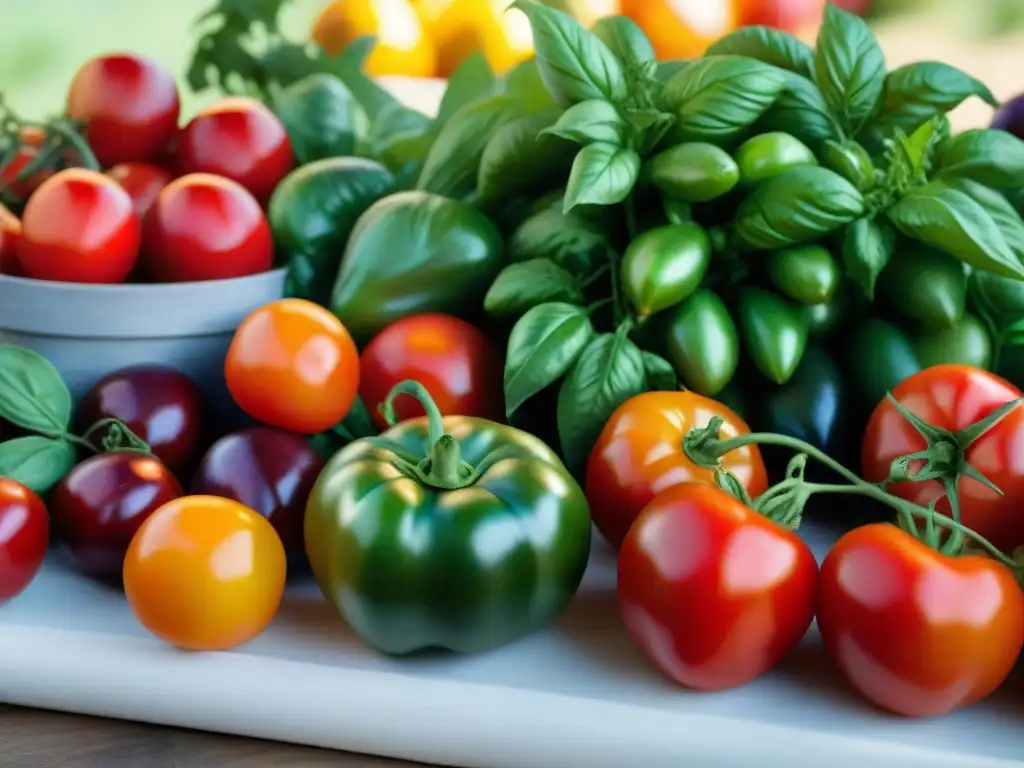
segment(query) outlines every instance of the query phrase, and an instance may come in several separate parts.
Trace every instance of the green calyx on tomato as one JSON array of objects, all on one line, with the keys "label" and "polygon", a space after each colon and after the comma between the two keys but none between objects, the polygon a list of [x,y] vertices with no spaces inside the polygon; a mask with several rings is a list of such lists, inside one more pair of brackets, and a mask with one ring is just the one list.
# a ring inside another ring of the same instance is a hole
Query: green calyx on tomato
[{"label": "green calyx on tomato", "polygon": [[711,240],[703,228],[693,223],[669,225],[648,230],[632,240],[623,255],[621,266],[621,284],[626,296],[640,318],[662,311],[683,301],[698,288],[710,265],[712,253]]},{"label": "green calyx on tomato", "polygon": [[759,134],[747,140],[736,150],[735,157],[742,183],[747,186],[754,186],[775,177],[794,167],[818,165],[818,161],[812,150],[794,136],[779,132]]},{"label": "green calyx on tomato", "polygon": [[[496,648],[546,626],[560,614],[579,587],[590,553],[591,523],[586,497],[555,454],[538,439],[514,428],[471,417],[442,417],[425,389],[416,381],[405,381],[394,387],[383,408],[389,422],[394,422],[393,401],[400,396],[413,396],[421,402],[428,417],[403,421],[377,437],[360,439],[342,450],[326,465],[309,498],[304,536],[312,570],[325,597],[336,605],[356,635],[382,652],[398,655],[438,647],[460,652],[477,652]],[[542,518],[547,535],[542,540],[528,533]],[[414,542],[407,534],[410,526],[419,532]]]},{"label": "green calyx on tomato", "polygon": [[663,151],[651,158],[644,172],[649,182],[667,195],[687,203],[706,203],[721,197],[731,191],[740,180],[740,170],[735,160],[726,152],[713,144],[695,142],[677,145]]},{"label": "green calyx on tomato", "polygon": [[771,253],[766,258],[766,270],[771,283],[782,293],[797,302],[807,305],[823,304],[831,300],[839,285],[842,276],[839,267],[831,253],[823,246],[811,244],[782,249]]}]

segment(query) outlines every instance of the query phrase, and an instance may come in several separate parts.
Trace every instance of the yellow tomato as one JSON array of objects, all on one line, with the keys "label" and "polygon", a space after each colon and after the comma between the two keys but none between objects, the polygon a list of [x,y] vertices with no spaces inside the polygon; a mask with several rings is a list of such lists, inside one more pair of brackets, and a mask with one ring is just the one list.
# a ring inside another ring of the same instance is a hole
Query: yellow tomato
[{"label": "yellow tomato", "polygon": [[238,502],[213,496],[184,496],[162,505],[147,518],[132,540],[124,561],[124,586],[129,605],[141,624],[153,635],[173,645],[190,650],[226,650],[245,643],[260,634],[274,618],[283,596],[286,573],[286,555],[281,539],[267,519]]},{"label": "yellow tomato", "polygon": [[433,77],[436,73],[436,61],[434,48],[410,0],[333,0],[321,10],[312,26],[311,37],[328,55],[337,56],[355,39],[369,35],[377,37],[376,44],[365,65],[366,73],[373,76],[400,75],[415,77]]},{"label": "yellow tomato", "polygon": [[702,55],[710,45],[736,28],[738,24],[738,0],[622,0],[623,13],[634,20],[647,34],[659,60],[693,59]]},{"label": "yellow tomato", "polygon": [[512,0],[413,0],[437,53],[437,72],[439,77],[449,77],[468,56],[477,51],[482,52],[492,70],[500,75],[533,55],[532,32],[525,15],[517,11],[505,12]]}]

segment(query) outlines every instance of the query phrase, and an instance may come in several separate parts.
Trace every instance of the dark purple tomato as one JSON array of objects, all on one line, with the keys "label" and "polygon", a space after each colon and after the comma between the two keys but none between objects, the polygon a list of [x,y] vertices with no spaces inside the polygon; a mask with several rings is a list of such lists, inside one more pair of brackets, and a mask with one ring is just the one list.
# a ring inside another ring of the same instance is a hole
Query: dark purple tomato
[{"label": "dark purple tomato", "polygon": [[[202,452],[206,425],[206,410],[200,390],[190,378],[170,366],[156,365],[140,365],[119,370],[104,377],[86,394],[79,406],[77,418],[79,429],[84,430],[102,419],[111,418],[120,420],[149,445],[153,453],[171,472],[189,473]],[[101,439],[106,430],[97,430],[96,438]]]},{"label": "dark purple tomato", "polygon": [[135,533],[148,516],[165,503],[183,495],[183,491],[175,476],[157,459],[146,454],[127,452],[100,453],[87,459],[71,470],[54,490],[50,505],[50,512],[57,535],[76,569],[101,581],[116,583],[120,582],[125,554]]},{"label": "dark purple tomato", "polygon": [[1024,140],[1024,93],[1005,102],[995,115],[990,127],[1004,130]]},{"label": "dark purple tomato", "polygon": [[270,427],[255,427],[225,436],[214,443],[202,459],[191,484],[191,493],[219,496],[237,501],[265,516],[281,537],[291,567],[302,567],[305,562],[303,527],[306,502],[324,462],[301,435]]}]

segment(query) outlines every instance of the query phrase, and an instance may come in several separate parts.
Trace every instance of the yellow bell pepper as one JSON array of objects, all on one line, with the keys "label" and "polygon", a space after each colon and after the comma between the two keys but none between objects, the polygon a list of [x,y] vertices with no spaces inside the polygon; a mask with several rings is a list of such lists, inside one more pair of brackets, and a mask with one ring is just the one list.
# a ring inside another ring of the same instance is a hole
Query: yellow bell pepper
[{"label": "yellow bell pepper", "polygon": [[531,28],[524,15],[516,11],[505,13],[512,0],[413,0],[427,33],[437,52],[437,73],[439,77],[449,77],[468,56],[477,51],[482,52],[492,70],[500,75],[533,55]]},{"label": "yellow bell pepper", "polygon": [[737,28],[739,22],[738,9],[738,0],[622,0],[622,12],[638,24],[648,36],[659,60],[693,59],[702,55],[711,44]]},{"label": "yellow bell pepper", "polygon": [[422,21],[409,0],[332,0],[321,11],[313,23],[311,37],[328,55],[339,55],[349,43],[360,37],[371,35],[377,37],[377,43],[366,62],[365,71],[370,76],[400,75],[414,77],[436,77],[436,56],[433,44],[423,28]]}]

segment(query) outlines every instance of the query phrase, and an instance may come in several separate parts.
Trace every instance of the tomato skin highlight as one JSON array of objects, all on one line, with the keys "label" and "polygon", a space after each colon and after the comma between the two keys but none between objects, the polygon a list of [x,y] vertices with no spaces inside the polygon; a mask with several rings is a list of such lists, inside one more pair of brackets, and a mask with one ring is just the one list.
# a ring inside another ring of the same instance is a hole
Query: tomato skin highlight
[{"label": "tomato skin highlight", "polygon": [[[388,425],[377,409],[397,383],[407,379],[415,379],[425,386],[443,416],[461,415],[504,421],[502,386],[503,359],[497,349],[482,331],[460,319],[443,314],[429,313],[400,319],[375,336],[364,349],[360,358],[360,395],[372,414],[379,428],[385,429]],[[424,415],[424,410],[415,398],[399,397],[393,401],[398,422]]]},{"label": "tomato skin highlight", "polygon": [[818,569],[814,556],[797,534],[772,522],[713,485],[697,482],[674,486],[655,497],[636,520],[621,546],[618,563],[618,593],[621,615],[631,637],[656,667],[680,684],[700,690],[722,690],[742,685],[768,672],[800,642],[813,620]]},{"label": "tomato skin highlight", "polygon": [[890,712],[916,717],[937,716],[986,698],[1009,674],[1024,644],[1024,596],[1010,569],[987,557],[970,555],[956,557],[944,556],[891,524],[879,523],[858,528],[839,539],[821,565],[817,618],[825,648],[851,685],[867,699]]},{"label": "tomato skin highlight", "polygon": [[184,282],[236,278],[268,271],[273,265],[274,249],[270,226],[259,204],[246,189],[232,180],[208,174],[191,174],[175,180],[162,189],[144,220],[142,263],[148,278],[160,282]]},{"label": "tomato skin highlight", "polygon": [[245,318],[236,331],[225,360],[225,374],[228,390],[237,404],[252,417],[268,425],[304,434],[312,434],[329,429],[341,421],[353,406],[359,383],[359,357],[354,341],[339,320],[322,307],[302,299],[283,299],[263,306]]},{"label": "tomato skin highlight", "polygon": [[92,170],[75,168],[62,171],[44,182],[29,200],[22,217],[22,237],[18,247],[18,259],[26,275],[36,279],[80,283],[110,284],[124,282],[138,261],[141,233],[140,224],[132,209],[131,197],[113,180]]},{"label": "tomato skin highlight", "polygon": [[172,179],[171,173],[160,166],[149,163],[132,162],[118,164],[107,170],[106,174],[116,181],[129,195],[132,200],[134,211],[141,221],[156,200],[160,192]]},{"label": "tomato skin highlight", "polygon": [[284,547],[270,523],[259,514],[233,500],[210,496],[184,496],[160,506],[145,520],[130,543],[124,562],[123,578],[127,602],[141,624],[156,637],[182,649],[214,651],[231,649],[254,638],[272,622],[284,594],[286,567]]},{"label": "tomato skin highlight", "polygon": [[295,167],[291,144],[284,126],[268,107],[253,99],[244,97],[230,97],[220,101],[197,114],[186,126],[179,135],[174,166],[180,174],[207,173],[223,176],[243,185],[262,205],[267,202],[277,185]]},{"label": "tomato skin highlight", "polygon": [[41,567],[49,545],[50,527],[49,516],[41,498],[27,487],[12,479],[0,477],[0,606],[20,594],[32,581]]},{"label": "tomato skin highlight", "polygon": [[[1024,497],[1024,408],[1017,408],[978,439],[966,452],[967,461],[1000,489],[1004,495],[997,494],[971,478],[960,478],[958,488],[962,523],[1007,553],[1024,543],[1024,509],[1019,500]],[[982,419],[1001,406],[1022,396],[1022,391],[992,373],[967,365],[941,365],[925,369],[905,379],[892,390],[893,397],[911,412],[931,425],[956,432]],[[872,413],[864,433],[861,457],[863,475],[869,482],[879,482],[887,478],[892,460],[924,449],[926,445],[919,432],[884,399]],[[887,486],[889,492],[923,507],[939,498],[937,510],[946,515],[950,513],[943,486],[936,479],[923,482],[903,482]],[[918,468],[919,461],[911,466],[912,472]]]},{"label": "tomato skin highlight", "polygon": [[[619,547],[634,521],[645,507],[661,492],[675,485],[691,481],[714,483],[714,471],[693,464],[683,451],[683,440],[690,429],[704,427],[713,416],[720,416],[725,420],[720,433],[723,439],[750,432],[747,424],[725,405],[690,391],[673,392],[649,392],[630,399],[616,410],[603,429],[589,457],[584,485],[595,526],[613,547]],[[757,446],[748,446],[731,452],[722,458],[722,466],[733,473],[753,497],[768,488],[767,471]]]},{"label": "tomato skin highlight", "polygon": [[144,162],[156,159],[177,132],[180,109],[180,99],[173,75],[161,65],[145,57],[129,53],[122,53],[96,57],[85,63],[74,76],[68,95],[66,113],[68,117],[85,122],[84,137],[102,166],[107,167],[124,162]]}]

